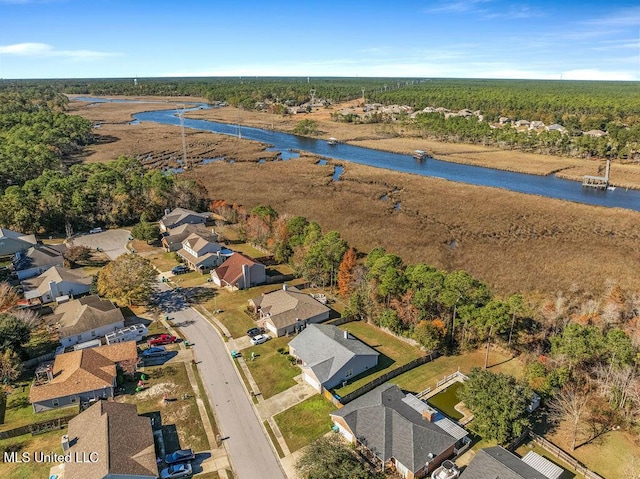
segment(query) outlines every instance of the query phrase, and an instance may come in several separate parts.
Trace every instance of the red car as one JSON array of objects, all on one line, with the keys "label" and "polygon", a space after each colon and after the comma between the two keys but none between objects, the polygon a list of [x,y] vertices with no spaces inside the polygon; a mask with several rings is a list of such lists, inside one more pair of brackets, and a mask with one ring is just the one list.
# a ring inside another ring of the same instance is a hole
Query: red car
[{"label": "red car", "polygon": [[178,338],[172,335],[166,334],[161,334],[161,335],[157,337],[150,340],[149,343],[150,346],[164,345],[174,343],[178,340]]}]

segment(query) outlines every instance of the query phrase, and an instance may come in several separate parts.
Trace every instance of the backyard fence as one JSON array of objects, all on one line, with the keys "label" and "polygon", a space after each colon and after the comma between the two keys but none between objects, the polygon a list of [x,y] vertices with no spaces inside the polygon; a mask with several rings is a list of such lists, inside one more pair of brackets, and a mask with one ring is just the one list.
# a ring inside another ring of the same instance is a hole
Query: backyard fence
[{"label": "backyard fence", "polygon": [[56,419],[33,424],[31,424],[5,431],[0,431],[0,439],[6,439],[30,433],[33,435],[41,434],[49,431],[61,429],[68,424],[68,422],[76,416],[76,414]]},{"label": "backyard fence", "polygon": [[464,381],[468,380],[468,377],[459,371],[459,370],[445,377],[439,381],[438,380],[437,387],[439,387],[448,382],[456,378],[460,378]]},{"label": "backyard fence", "polygon": [[372,390],[391,379],[418,366],[426,363],[438,357],[437,353],[432,356],[423,356],[403,365],[388,372],[369,383],[363,386],[338,399],[343,405]]},{"label": "backyard fence", "polygon": [[527,429],[521,436],[510,444],[506,449],[514,450],[528,438],[552,455],[567,464],[577,472],[583,475],[587,479],[603,479],[600,475],[590,470],[579,461],[568,453],[562,449],[546,439],[532,431]]},{"label": "backyard fence", "polygon": [[47,361],[53,359],[55,356],[55,352],[52,352],[38,357],[27,360],[21,363],[22,367],[26,369],[30,368],[37,365],[41,362]]},{"label": "backyard fence", "polygon": [[328,321],[326,324],[330,324],[335,326],[339,326],[343,324],[349,323],[355,321],[359,321],[359,319],[354,317],[341,317],[336,319]]}]

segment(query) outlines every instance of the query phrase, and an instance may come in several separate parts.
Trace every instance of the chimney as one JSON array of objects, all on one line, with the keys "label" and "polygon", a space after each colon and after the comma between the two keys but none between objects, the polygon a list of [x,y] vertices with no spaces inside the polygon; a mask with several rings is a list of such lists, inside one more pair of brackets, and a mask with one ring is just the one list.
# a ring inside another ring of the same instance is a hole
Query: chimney
[{"label": "chimney", "polygon": [[63,453],[65,453],[70,449],[70,445],[69,436],[66,434],[62,436],[61,441],[61,442]]},{"label": "chimney", "polygon": [[242,274],[244,285],[245,288],[249,288],[251,286],[250,277],[250,270],[249,265],[243,263],[242,268]]},{"label": "chimney", "polygon": [[433,422],[434,417],[436,413],[436,411],[430,408],[428,408],[422,410],[422,414],[423,418],[427,420],[429,422]]},{"label": "chimney", "polygon": [[166,217],[167,216],[170,214],[171,210],[169,208],[165,208],[164,212]]},{"label": "chimney", "polygon": [[58,297],[60,296],[57,284],[55,281],[50,281],[48,285],[49,285],[49,288],[51,296],[51,300],[53,300]]},{"label": "chimney", "polygon": [[346,329],[343,333],[344,337],[344,339],[348,339],[346,340],[350,339],[349,337],[349,333]]},{"label": "chimney", "polygon": [[282,288],[285,292],[286,290],[287,292],[288,288],[286,283],[283,283],[283,288]]},{"label": "chimney", "polygon": [[53,378],[52,367],[50,364],[49,366],[47,366],[46,372],[48,380],[48,381],[52,381]]}]

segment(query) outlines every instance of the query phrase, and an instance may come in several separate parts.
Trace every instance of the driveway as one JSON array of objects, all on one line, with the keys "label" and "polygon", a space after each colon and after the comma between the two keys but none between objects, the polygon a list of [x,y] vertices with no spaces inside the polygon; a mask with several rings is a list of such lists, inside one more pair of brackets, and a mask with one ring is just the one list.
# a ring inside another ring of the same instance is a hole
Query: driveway
[{"label": "driveway", "polygon": [[214,410],[219,429],[227,449],[233,469],[239,479],[267,478],[272,479],[285,479],[286,477],[249,398],[225,344],[218,333],[210,323],[191,308],[175,293],[164,284],[160,284],[157,302],[169,315],[173,322],[193,346],[195,358],[205,387]]},{"label": "driveway", "polygon": [[75,237],[72,241],[74,245],[84,245],[94,250],[99,247],[112,260],[123,254],[128,253],[126,246],[131,233],[129,230],[121,229],[115,230],[107,230],[101,233],[85,234]]}]

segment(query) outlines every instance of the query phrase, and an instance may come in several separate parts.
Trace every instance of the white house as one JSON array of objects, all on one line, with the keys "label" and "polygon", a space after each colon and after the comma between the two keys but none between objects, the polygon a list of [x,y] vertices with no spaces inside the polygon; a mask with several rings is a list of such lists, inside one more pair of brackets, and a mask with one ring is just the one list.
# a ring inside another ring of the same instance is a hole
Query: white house
[{"label": "white house", "polygon": [[197,233],[192,233],[182,241],[182,248],[176,252],[187,264],[192,270],[204,272],[222,264],[231,254],[222,255],[223,249],[221,245],[215,242],[210,241],[206,238]]},{"label": "white house", "polygon": [[63,253],[57,248],[51,246],[36,244],[24,251],[20,251],[15,254],[13,262],[13,266],[19,280],[22,280],[37,276],[54,266],[58,266],[62,267],[64,263]]},{"label": "white house", "polygon": [[56,300],[56,298],[63,296],[76,296],[89,293],[91,286],[91,278],[82,274],[81,270],[70,270],[57,265],[50,268],[43,273],[36,277],[21,281],[24,289],[24,298],[30,301],[38,300],[42,303],[48,303]]},{"label": "white house", "polygon": [[95,294],[61,304],[56,308],[53,315],[45,319],[48,323],[57,326],[61,346],[68,347],[80,343],[102,337],[124,327],[124,317],[120,309],[115,306],[111,301],[102,299]]}]

